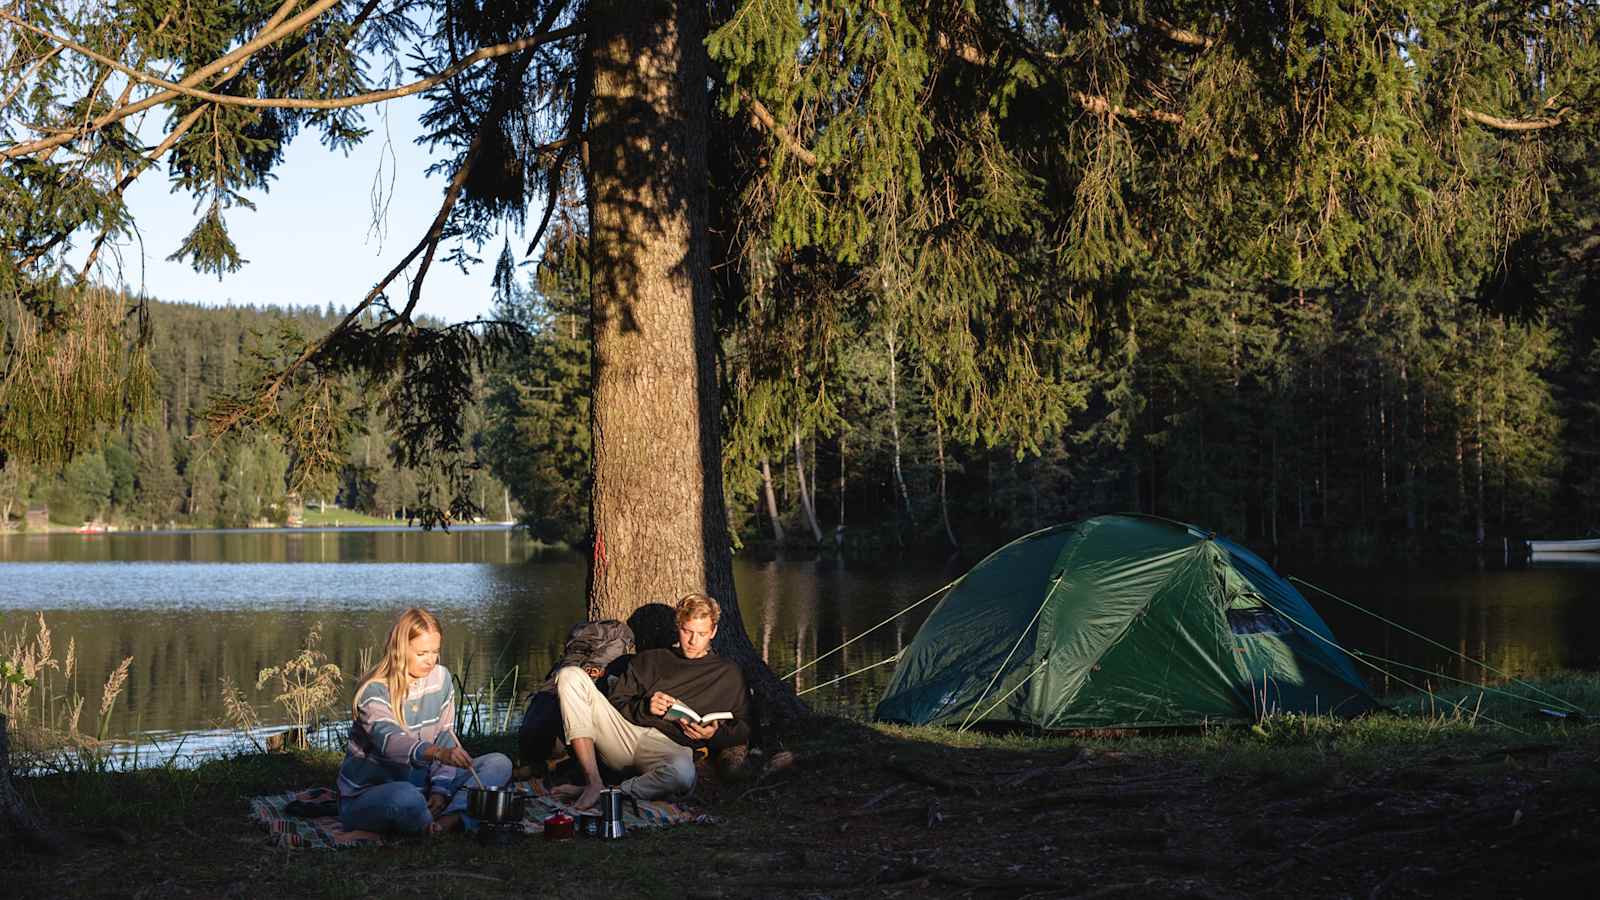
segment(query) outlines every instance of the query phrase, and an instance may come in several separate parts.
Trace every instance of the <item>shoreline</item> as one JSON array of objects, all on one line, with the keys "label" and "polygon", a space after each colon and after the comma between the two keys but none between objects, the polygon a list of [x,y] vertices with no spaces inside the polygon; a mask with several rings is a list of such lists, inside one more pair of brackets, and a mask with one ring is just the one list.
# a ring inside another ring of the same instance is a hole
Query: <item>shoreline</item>
[{"label": "shoreline", "polygon": [[[214,527],[170,527],[154,528],[113,526],[102,530],[84,531],[74,527],[54,524],[45,529],[0,529],[0,537],[74,535],[85,537],[104,537],[116,535],[155,536],[185,534],[268,534],[276,532],[299,533],[340,532],[428,532],[422,525],[354,523],[348,525],[347,524],[271,525],[222,528]],[[517,522],[479,522],[450,525],[447,533],[513,531],[519,527]],[[442,528],[436,528],[431,531],[447,531]]]}]

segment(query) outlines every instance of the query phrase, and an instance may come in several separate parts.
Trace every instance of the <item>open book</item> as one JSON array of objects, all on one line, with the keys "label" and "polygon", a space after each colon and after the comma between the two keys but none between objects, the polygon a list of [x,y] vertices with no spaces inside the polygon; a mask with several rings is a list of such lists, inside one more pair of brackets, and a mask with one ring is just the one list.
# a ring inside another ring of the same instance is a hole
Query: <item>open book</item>
[{"label": "open book", "polygon": [[688,720],[697,724],[703,724],[720,720],[733,720],[733,714],[727,711],[704,714],[700,714],[680,702],[676,702],[670,706],[661,717],[666,720]]}]

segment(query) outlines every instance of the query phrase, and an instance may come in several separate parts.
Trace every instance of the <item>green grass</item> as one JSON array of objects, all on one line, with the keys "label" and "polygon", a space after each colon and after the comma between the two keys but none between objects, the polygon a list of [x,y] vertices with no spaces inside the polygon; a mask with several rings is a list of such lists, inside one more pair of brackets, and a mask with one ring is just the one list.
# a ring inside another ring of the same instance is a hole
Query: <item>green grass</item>
[{"label": "green grass", "polygon": [[[1395,701],[1392,710],[1347,721],[1324,716],[1275,715],[1256,723],[1147,734],[1003,734],[891,726],[838,717],[813,719],[770,735],[769,750],[794,750],[804,762],[753,785],[727,785],[701,802],[725,825],[631,835],[625,845],[527,841],[508,848],[485,848],[468,839],[415,840],[380,849],[327,853],[271,851],[245,814],[250,796],[333,782],[342,755],[334,750],[236,754],[191,768],[164,766],[131,772],[73,771],[22,780],[23,791],[51,822],[91,848],[68,858],[23,857],[13,886],[64,895],[104,892],[108,885],[155,884],[173,878],[197,895],[356,897],[390,885],[401,893],[437,896],[568,896],[574,884],[595,895],[679,896],[711,879],[810,878],[821,887],[796,887],[794,897],[825,893],[830,871],[879,872],[885,840],[937,867],[999,874],[991,860],[1042,840],[1062,849],[1097,829],[1124,827],[1141,807],[1034,806],[1021,818],[1003,807],[1055,791],[1116,793],[1116,780],[1129,777],[1133,796],[1175,777],[1185,786],[1151,809],[1178,822],[1203,814],[1210,826],[1193,835],[1271,834],[1286,805],[1303,828],[1392,797],[1494,798],[1511,779],[1547,787],[1546,804],[1600,795],[1600,778],[1586,762],[1600,754],[1600,728],[1584,719],[1555,720],[1497,693],[1465,691]],[[1564,675],[1538,682],[1535,688],[1586,708],[1600,708],[1600,676]],[[810,873],[760,872],[752,859],[793,846],[804,848]],[[928,824],[936,809],[907,772],[970,790],[937,791],[947,825]],[[467,737],[471,752],[516,752],[511,734]],[[1325,884],[1329,895],[1369,892],[1370,883]],[[883,822],[851,812],[875,797]],[[1051,772],[1013,789],[1006,780],[1036,769]],[[1436,849],[1437,843],[1395,849],[1396,853]],[[1102,856],[1077,858],[1072,866],[1094,866]],[[723,896],[787,891],[744,888]],[[1241,881],[1231,892],[1262,887]],[[1547,814],[1564,822],[1565,808]]]},{"label": "green grass", "polygon": [[330,506],[324,511],[311,506],[306,506],[302,514],[301,522],[303,527],[366,526],[392,526],[405,524],[403,520],[372,516],[356,511]]}]

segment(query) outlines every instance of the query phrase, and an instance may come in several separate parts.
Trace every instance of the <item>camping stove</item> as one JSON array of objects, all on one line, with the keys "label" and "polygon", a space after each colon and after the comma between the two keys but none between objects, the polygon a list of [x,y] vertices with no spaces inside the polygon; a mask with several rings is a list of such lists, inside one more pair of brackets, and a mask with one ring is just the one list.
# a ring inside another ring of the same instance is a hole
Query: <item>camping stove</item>
[{"label": "camping stove", "polygon": [[477,832],[477,839],[480,845],[487,847],[506,847],[519,843],[526,835],[520,822],[511,822],[507,823],[481,823]]}]

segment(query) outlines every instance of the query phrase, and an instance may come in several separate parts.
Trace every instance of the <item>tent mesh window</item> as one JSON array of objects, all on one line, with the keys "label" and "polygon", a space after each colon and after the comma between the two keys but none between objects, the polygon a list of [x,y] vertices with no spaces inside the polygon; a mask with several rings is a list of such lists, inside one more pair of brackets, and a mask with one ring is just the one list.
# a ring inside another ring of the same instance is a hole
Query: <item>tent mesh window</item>
[{"label": "tent mesh window", "polygon": [[1292,633],[1292,628],[1280,615],[1268,607],[1233,608],[1226,610],[1226,618],[1234,635],[1286,635]]}]

